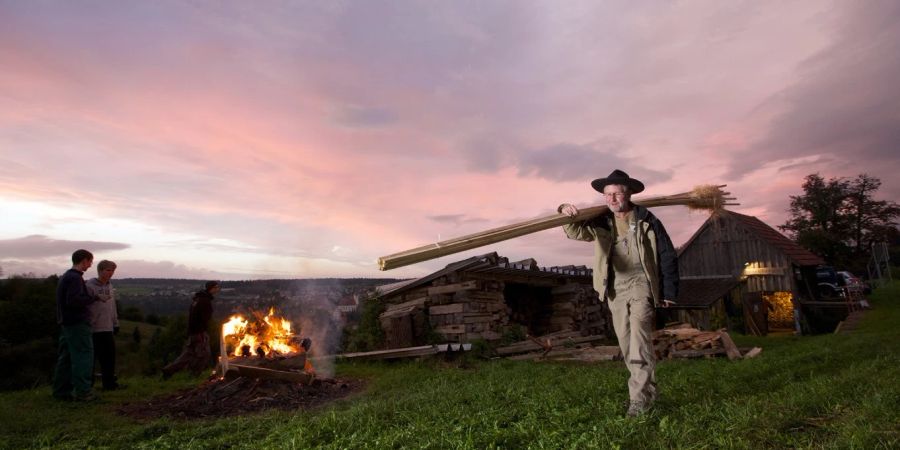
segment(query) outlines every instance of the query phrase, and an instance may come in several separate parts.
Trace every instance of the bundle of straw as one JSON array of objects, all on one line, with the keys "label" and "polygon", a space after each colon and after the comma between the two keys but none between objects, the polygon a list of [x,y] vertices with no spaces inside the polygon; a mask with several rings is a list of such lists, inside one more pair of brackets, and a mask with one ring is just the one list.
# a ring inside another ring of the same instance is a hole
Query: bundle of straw
[{"label": "bundle of straw", "polygon": [[[571,223],[591,219],[609,210],[606,205],[582,208],[574,218],[563,214],[555,214],[443,241],[378,258],[379,270],[388,270],[460,252]],[[727,185],[703,185],[695,187],[692,191],[678,194],[640,199],[632,199],[633,203],[647,207],[682,205],[694,210],[704,210],[715,211],[737,203],[727,203],[735,199],[721,189]]]}]

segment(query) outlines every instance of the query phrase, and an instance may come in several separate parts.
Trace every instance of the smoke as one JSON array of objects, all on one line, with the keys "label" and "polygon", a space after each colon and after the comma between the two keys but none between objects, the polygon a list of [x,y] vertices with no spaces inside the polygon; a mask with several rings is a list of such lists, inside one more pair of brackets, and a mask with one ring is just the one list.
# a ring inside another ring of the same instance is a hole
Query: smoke
[{"label": "smoke", "polygon": [[352,288],[339,279],[317,279],[313,280],[298,280],[293,283],[290,294],[291,302],[289,306],[291,321],[299,327],[296,333],[301,337],[309,338],[312,342],[311,355],[316,358],[313,363],[317,376],[323,378],[332,378],[335,372],[333,355],[337,353],[341,343],[345,323],[343,317],[339,312],[338,307],[341,302],[353,294]]}]

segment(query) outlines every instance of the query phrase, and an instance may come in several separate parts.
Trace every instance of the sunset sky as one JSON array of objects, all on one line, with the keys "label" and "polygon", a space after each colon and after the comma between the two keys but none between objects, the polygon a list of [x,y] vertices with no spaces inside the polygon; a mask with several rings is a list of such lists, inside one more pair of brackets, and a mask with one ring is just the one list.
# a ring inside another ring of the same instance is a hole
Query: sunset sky
[{"label": "sunset sky", "polygon": [[[900,189],[900,1],[736,1],[644,2],[622,1],[355,1],[264,2],[0,1],[0,265],[4,275],[63,273],[75,248],[85,248],[120,265],[116,277],[217,278],[407,277],[424,275],[464,257],[494,251],[513,260],[535,257],[541,265],[590,264],[591,245],[567,240],[561,230],[552,230],[393,271],[378,272],[376,258],[428,243],[547,214],[563,201],[585,206],[603,201],[588,183],[619,168],[644,181],[647,195],[676,194],[703,183],[726,184],[742,205],[734,208],[776,226],[785,220],[790,195],[799,195],[805,175],[854,177],[864,172],[883,180],[877,198],[898,200]],[[706,218],[681,207],[656,209],[677,246],[684,243]]]}]

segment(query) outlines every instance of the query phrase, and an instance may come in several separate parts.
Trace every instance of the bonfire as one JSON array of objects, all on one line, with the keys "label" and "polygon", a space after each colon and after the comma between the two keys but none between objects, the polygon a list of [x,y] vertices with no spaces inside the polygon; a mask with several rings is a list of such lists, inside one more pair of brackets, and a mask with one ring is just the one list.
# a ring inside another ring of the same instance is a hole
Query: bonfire
[{"label": "bonfire", "polygon": [[233,315],[223,324],[220,348],[220,375],[226,377],[230,370],[240,373],[260,375],[261,368],[268,368],[265,372],[269,377],[284,377],[290,375],[269,373],[270,372],[295,372],[299,369],[308,376],[314,375],[314,369],[306,355],[312,343],[309,339],[302,339],[297,336],[290,321],[276,314],[273,306],[267,314],[260,312],[251,312],[249,317],[239,314]]}]

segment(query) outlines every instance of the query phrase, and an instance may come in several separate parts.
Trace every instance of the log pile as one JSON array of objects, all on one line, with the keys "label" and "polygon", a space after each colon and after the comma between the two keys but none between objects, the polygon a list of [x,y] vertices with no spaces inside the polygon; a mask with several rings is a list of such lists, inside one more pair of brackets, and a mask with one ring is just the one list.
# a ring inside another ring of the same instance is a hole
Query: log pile
[{"label": "log pile", "polygon": [[686,324],[680,324],[661,329],[653,332],[653,343],[657,359],[686,358],[697,358],[704,357],[727,356],[729,360],[739,359],[758,355],[762,351],[758,347],[750,350],[745,356],[735,345],[730,336],[724,329],[715,331],[703,331],[693,328]]},{"label": "log pile", "polygon": [[578,330],[581,335],[602,335],[612,326],[608,323],[603,304],[594,290],[589,286],[573,283],[552,288],[553,299],[550,307],[552,312],[544,329],[554,331]]},{"label": "log pile", "polygon": [[504,300],[503,283],[498,281],[467,280],[460,281],[453,276],[448,276],[446,280],[439,280],[433,285],[419,289],[407,294],[402,303],[388,305],[384,313],[378,316],[387,335],[388,347],[404,347],[422,338],[426,321],[434,333],[438,334],[445,342],[460,343],[471,342],[475,340],[498,340],[501,336],[502,330],[509,322],[508,308]]},{"label": "log pile", "polygon": [[[428,319],[433,331],[443,337],[448,342],[471,342],[475,340],[498,340],[501,336],[502,330],[509,322],[508,310],[504,298],[502,282],[492,281],[477,281],[473,281],[445,287],[441,286],[429,289],[430,292],[437,292],[431,298],[431,304],[428,309]],[[446,292],[446,290],[459,287],[456,291]]]}]

